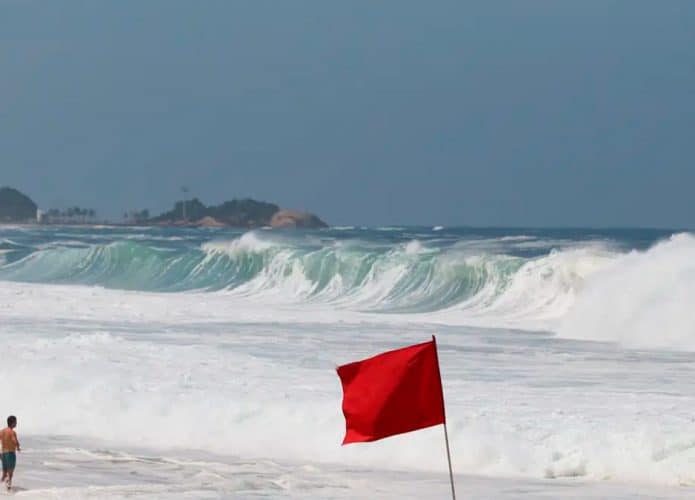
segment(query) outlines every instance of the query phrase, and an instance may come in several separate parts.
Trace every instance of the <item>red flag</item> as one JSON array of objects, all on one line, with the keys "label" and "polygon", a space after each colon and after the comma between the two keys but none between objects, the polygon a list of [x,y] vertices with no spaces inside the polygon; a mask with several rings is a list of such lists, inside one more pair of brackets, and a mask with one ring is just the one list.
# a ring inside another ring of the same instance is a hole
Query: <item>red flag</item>
[{"label": "red flag", "polygon": [[442,386],[434,336],[432,341],[383,353],[371,358],[338,367],[337,371],[343,387],[343,411],[346,421],[346,433],[343,443],[374,441],[390,436],[445,423],[445,417]]}]

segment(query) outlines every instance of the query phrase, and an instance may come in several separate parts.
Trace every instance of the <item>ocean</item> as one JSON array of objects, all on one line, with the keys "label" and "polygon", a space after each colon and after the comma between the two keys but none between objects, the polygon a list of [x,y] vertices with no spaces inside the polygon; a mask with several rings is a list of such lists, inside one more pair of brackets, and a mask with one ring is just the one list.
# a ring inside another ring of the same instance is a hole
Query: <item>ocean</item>
[{"label": "ocean", "polygon": [[601,230],[416,227],[342,227],[313,231],[300,231],[117,227],[0,227],[0,412],[17,414],[22,445],[15,479],[16,495],[28,498],[448,498],[450,488],[441,426],[368,444],[340,445],[344,431],[337,365],[437,336],[457,490],[461,498],[693,498],[695,488],[695,234],[679,231],[628,229]]}]

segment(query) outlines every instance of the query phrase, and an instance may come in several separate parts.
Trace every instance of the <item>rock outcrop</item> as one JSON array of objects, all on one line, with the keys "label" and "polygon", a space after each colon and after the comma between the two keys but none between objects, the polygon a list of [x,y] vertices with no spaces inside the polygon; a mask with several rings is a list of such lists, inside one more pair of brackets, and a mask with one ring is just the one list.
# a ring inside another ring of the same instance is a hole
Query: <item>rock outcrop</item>
[{"label": "rock outcrop", "polygon": [[214,218],[209,216],[206,216],[196,222],[195,225],[199,227],[226,227],[226,224],[223,223]]},{"label": "rock outcrop", "polygon": [[323,228],[328,227],[326,223],[316,216],[310,213],[288,210],[280,210],[271,217],[270,226],[276,228]]}]

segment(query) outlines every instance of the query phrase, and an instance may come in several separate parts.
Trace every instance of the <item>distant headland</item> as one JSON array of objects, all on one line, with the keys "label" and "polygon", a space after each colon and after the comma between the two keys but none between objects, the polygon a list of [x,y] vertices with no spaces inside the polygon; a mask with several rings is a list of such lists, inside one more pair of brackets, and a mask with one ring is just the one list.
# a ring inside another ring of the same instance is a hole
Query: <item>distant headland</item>
[{"label": "distant headland", "polygon": [[100,224],[199,227],[218,227],[251,228],[265,227],[284,228],[323,228],[329,225],[312,213],[283,209],[275,204],[248,198],[230,200],[217,205],[206,205],[197,198],[177,201],[172,209],[157,216],[151,216],[148,209],[125,212],[123,221],[115,222],[98,221],[95,209],[75,207],[62,210],[55,209],[41,210],[33,200],[16,189],[8,187],[0,187],[0,224],[65,224],[88,225]]}]

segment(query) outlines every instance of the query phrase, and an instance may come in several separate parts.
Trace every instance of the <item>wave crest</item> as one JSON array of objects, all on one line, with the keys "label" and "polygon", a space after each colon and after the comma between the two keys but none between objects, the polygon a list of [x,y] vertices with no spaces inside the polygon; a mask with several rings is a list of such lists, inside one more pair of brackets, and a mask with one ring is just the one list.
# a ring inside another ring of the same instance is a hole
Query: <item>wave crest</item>
[{"label": "wave crest", "polygon": [[[567,338],[616,342],[627,346],[695,350],[695,327],[689,317],[695,291],[695,236],[687,233],[674,235],[644,251],[621,251],[611,244],[591,242],[575,247],[566,246],[532,258],[506,254],[498,240],[466,240],[443,247],[436,242],[414,239],[397,243],[356,240],[337,240],[306,235],[300,237],[251,232],[230,240],[207,242],[196,248],[186,242],[150,241],[129,238],[109,243],[89,245],[72,240],[31,247],[6,239],[0,243],[0,279],[28,282],[76,284],[131,290],[164,292],[215,291],[251,297],[261,303],[321,304],[348,310],[387,313],[428,313],[417,320],[455,324],[550,329]],[[515,237],[514,245],[523,237]]]},{"label": "wave crest", "polygon": [[558,330],[559,335],[568,338],[615,342],[632,347],[640,347],[691,350],[695,349],[695,324],[692,320],[692,310],[695,303],[695,237],[691,234],[683,233],[675,235],[643,252],[633,251],[614,261],[601,272],[593,275],[569,309]]},{"label": "wave crest", "polygon": [[465,311],[471,317],[493,314],[508,317],[518,317],[530,315],[551,316],[566,308],[585,278],[615,256],[614,252],[594,247],[560,250],[541,257],[527,258],[456,246],[445,249],[433,247],[417,240],[387,247],[361,241],[278,240],[252,231],[232,240],[207,242],[199,248],[163,248],[132,239],[105,244],[78,247],[68,246],[42,248],[17,261],[0,267],[0,279],[32,282],[69,283],[133,290],[171,292],[193,290],[227,290],[231,293],[256,296],[271,296],[289,301],[329,303],[338,307],[367,311],[410,313],[446,310]]}]

